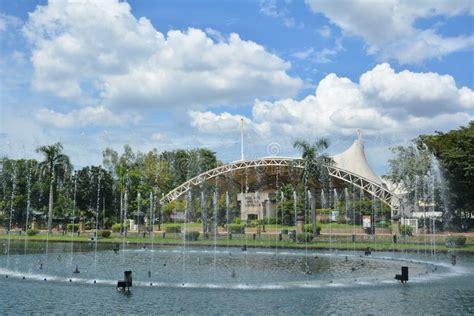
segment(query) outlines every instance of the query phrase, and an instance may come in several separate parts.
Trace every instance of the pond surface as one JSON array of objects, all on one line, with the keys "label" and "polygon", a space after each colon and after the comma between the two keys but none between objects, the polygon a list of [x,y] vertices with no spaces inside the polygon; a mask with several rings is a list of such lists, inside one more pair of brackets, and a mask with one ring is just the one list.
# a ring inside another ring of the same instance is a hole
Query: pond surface
[{"label": "pond surface", "polygon": [[[120,245],[120,251],[114,251],[115,245],[99,245],[96,253],[94,243],[75,243],[73,253],[69,243],[48,243],[47,252],[45,243],[31,242],[25,255],[21,243],[12,245],[10,255],[0,255],[0,313],[39,313],[136,314],[142,313],[187,314],[312,314],[318,313],[357,314],[474,314],[474,256],[457,254],[457,265],[451,265],[451,254],[444,254],[374,253],[367,257],[361,252],[340,252],[275,249],[252,249],[200,247],[169,247],[139,248],[128,245]],[[130,294],[117,293],[115,286],[125,270],[133,270],[133,286]],[[409,266],[410,279],[407,284],[399,284],[392,278],[400,272],[401,266]],[[80,273],[72,273],[77,267]]]}]

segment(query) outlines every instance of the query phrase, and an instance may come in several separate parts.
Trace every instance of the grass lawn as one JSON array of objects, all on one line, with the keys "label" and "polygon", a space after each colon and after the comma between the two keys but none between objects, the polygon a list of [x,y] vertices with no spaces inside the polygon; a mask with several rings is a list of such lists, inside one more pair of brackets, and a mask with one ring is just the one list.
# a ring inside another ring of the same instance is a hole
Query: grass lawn
[{"label": "grass lawn", "polygon": [[[215,242],[211,235],[209,239],[200,239],[196,241],[186,241],[186,244],[192,246],[213,246],[216,242],[217,246],[240,247],[245,244],[249,247],[282,248],[307,249],[329,249],[352,250],[363,250],[369,247],[374,250],[387,251],[423,251],[426,249],[430,252],[430,243],[426,244],[423,240],[411,239],[401,240],[396,244],[392,243],[390,238],[386,238],[377,239],[376,242],[359,238],[354,244],[348,236],[331,237],[331,239],[327,236],[318,236],[312,243],[298,243],[287,240],[285,235],[285,240],[276,242],[274,235],[264,236],[262,234],[262,239],[253,240],[251,235],[234,235],[232,240],[227,239],[227,237],[221,235]],[[148,236],[145,238],[132,236],[122,237],[115,235],[109,238],[103,238],[98,240],[99,243],[121,243],[125,241],[134,244],[152,244],[152,239]],[[156,234],[154,241],[154,245],[182,245],[183,239],[181,234],[168,234],[163,239],[161,234]],[[465,246],[456,248],[447,248],[440,238],[435,246],[438,251],[444,251],[453,250],[474,253],[474,242],[473,238],[469,238]],[[54,235],[47,237],[46,235],[40,234],[33,236],[28,236],[28,241],[46,241],[47,239],[52,242],[71,242],[71,236]],[[74,242],[92,242],[88,233],[84,233],[80,236],[74,236]],[[21,236],[17,235],[11,235],[10,239],[20,241],[25,240],[25,235]],[[0,235],[0,240],[5,241],[8,237],[7,235]]]}]

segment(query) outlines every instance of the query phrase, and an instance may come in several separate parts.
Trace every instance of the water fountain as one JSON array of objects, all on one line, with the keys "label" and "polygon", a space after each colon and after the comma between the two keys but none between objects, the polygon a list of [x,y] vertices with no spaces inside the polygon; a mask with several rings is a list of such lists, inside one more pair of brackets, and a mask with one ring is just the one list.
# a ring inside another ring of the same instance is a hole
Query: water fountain
[{"label": "water fountain", "polygon": [[[2,279],[2,285],[15,286],[15,282],[29,283],[33,289],[68,286],[76,291],[95,285],[92,291],[103,294],[117,286],[117,281],[124,271],[133,271],[133,291],[146,296],[145,292],[175,294],[176,288],[186,288],[187,295],[193,297],[201,292],[216,295],[223,292],[229,297],[235,290],[252,293],[256,296],[268,295],[274,298],[278,289],[289,297],[296,294],[303,296],[315,289],[319,291],[363,291],[376,288],[392,289],[396,285],[394,277],[404,282],[408,280],[406,267],[410,272],[409,285],[414,287],[466,272],[466,257],[453,252],[447,255],[439,252],[439,234],[433,214],[436,209],[433,200],[442,199],[440,171],[435,170],[427,176],[416,180],[420,185],[414,192],[416,202],[406,201],[407,205],[428,215],[424,217],[426,234],[408,239],[401,237],[398,244],[392,244],[392,252],[375,251],[387,242],[385,224],[375,225],[385,219],[382,202],[355,185],[326,187],[313,191],[306,186],[294,186],[289,192],[284,191],[285,173],[277,168],[274,178],[265,183],[265,172],[259,175],[262,186],[270,183],[275,192],[275,216],[265,212],[264,219],[268,221],[274,216],[275,223],[266,226],[266,232],[252,243],[248,241],[251,227],[244,234],[232,233],[234,218],[238,216],[231,178],[216,180],[212,193],[203,187],[185,192],[183,223],[173,222],[183,228],[181,234],[170,234],[166,239],[155,233],[154,223],[164,223],[163,205],[157,191],[135,191],[130,189],[129,174],[124,175],[124,185],[117,199],[116,212],[122,227],[115,237],[122,241],[122,249],[115,251],[116,242],[108,244],[99,241],[100,229],[106,228],[104,174],[89,172],[89,187],[96,189],[87,203],[95,219],[94,243],[75,236],[78,194],[77,173],[71,176],[71,217],[66,220],[72,224],[68,243],[51,241],[46,233],[45,251],[29,251],[37,242],[22,236],[20,252],[15,240],[12,219],[17,211],[13,202],[20,178],[14,171],[9,183],[9,227],[7,236],[6,255],[0,257],[0,274],[9,276]],[[312,210],[319,201],[323,214],[323,233],[312,243],[306,238],[300,243],[281,235],[281,224],[289,218],[290,225],[304,219],[301,233],[308,237],[308,229],[314,221]],[[26,175],[26,202],[25,230],[31,222],[30,211],[36,198],[33,192],[33,167],[29,166]],[[137,238],[128,227],[129,209],[136,209],[136,225],[142,224],[140,214],[146,212],[145,228],[149,238],[142,238],[135,244]],[[258,201],[265,190],[258,187],[246,171],[240,184],[240,193],[255,189]],[[360,231],[361,213],[371,215],[371,234],[363,235]],[[202,234],[198,242],[188,239],[187,235],[196,230],[199,218]],[[349,224],[345,235],[340,233],[339,226],[335,226],[333,215]],[[59,258],[61,252],[70,253],[70,265],[65,265]],[[128,285],[126,276],[118,286],[125,289]],[[411,250],[400,247],[415,243]],[[365,240],[370,249],[359,246]],[[219,230],[220,224],[225,224],[225,232]],[[371,206],[362,210],[364,202]],[[419,200],[428,201],[420,206]],[[447,210],[447,202],[441,206]],[[13,262],[22,264],[13,267]],[[404,250],[397,252],[397,246]]]}]

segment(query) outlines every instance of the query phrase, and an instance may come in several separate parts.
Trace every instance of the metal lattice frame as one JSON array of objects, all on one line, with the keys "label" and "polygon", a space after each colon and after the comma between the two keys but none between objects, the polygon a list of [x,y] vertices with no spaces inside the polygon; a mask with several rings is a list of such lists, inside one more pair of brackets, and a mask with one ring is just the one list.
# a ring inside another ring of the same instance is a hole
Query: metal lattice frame
[{"label": "metal lattice frame", "polygon": [[[244,169],[264,167],[286,167],[304,169],[304,161],[300,158],[272,157],[268,158],[263,158],[259,159],[238,161],[227,164],[205,172],[185,182],[168,193],[162,198],[161,202],[170,202],[178,198],[195,186],[199,185],[213,178],[229,173]],[[399,207],[398,198],[394,193],[381,185],[359,175],[332,165],[326,165],[330,176],[341,180],[360,188],[371,195],[375,196],[392,209],[392,216],[398,216]]]}]

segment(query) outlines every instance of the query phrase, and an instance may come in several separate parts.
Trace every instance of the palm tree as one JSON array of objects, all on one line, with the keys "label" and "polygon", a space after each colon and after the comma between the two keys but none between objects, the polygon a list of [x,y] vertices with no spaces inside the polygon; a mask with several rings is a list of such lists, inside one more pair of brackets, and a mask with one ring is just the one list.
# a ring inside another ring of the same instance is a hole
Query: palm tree
[{"label": "palm tree", "polygon": [[56,143],[52,145],[42,146],[37,148],[36,152],[44,154],[44,161],[39,164],[39,170],[44,173],[47,173],[49,180],[49,194],[48,217],[48,234],[51,234],[52,230],[52,217],[54,196],[53,195],[54,190],[54,186],[56,179],[56,175],[61,173],[66,174],[71,168],[70,160],[68,156],[62,153],[63,147],[61,143]]},{"label": "palm tree", "polygon": [[[308,185],[310,188],[311,196],[312,196],[310,205],[312,220],[312,228],[313,234],[317,234],[316,215],[316,209],[315,186],[318,182],[322,187],[327,184],[329,177],[328,171],[326,167],[327,165],[332,163],[332,159],[322,152],[329,147],[329,140],[322,138],[311,144],[311,143],[301,140],[296,140],[293,145],[294,148],[302,152],[302,157],[304,165],[303,174],[302,174],[304,186],[306,192]],[[303,214],[300,218],[305,216]]]}]

